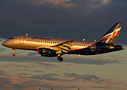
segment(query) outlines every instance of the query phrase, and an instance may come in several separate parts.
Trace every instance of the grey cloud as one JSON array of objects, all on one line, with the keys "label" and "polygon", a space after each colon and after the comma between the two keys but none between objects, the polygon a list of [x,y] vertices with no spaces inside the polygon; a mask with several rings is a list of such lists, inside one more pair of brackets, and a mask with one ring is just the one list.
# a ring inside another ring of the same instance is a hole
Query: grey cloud
[{"label": "grey cloud", "polygon": [[127,0],[111,0],[115,3],[116,2],[126,3],[127,1]]},{"label": "grey cloud", "polygon": [[15,64],[8,64],[8,66],[13,67],[11,66],[19,67],[23,67],[30,68],[35,66],[33,65],[31,66],[27,65]]},{"label": "grey cloud", "polygon": [[96,88],[101,89],[116,89],[114,90],[120,89],[116,86],[113,86],[103,85],[101,86],[91,86],[91,88],[98,89]]},{"label": "grey cloud", "polygon": [[[30,80],[32,81],[24,82],[23,85],[27,85],[29,87],[37,87],[48,88],[52,87],[50,88],[54,87],[49,84],[44,83],[46,84],[42,84],[42,82],[37,80]],[[48,90],[47,88],[46,90]],[[33,86],[33,84],[34,84],[34,85]]]},{"label": "grey cloud", "polygon": [[[30,88],[36,89],[34,88],[42,89],[40,88],[44,89],[45,87],[45,90],[50,90],[52,88],[58,90],[62,89],[61,88],[61,86],[63,86],[63,88],[75,88],[78,86],[74,84],[73,86],[73,83],[70,83],[70,85],[64,85],[66,83],[62,82],[64,83],[54,81],[54,82],[49,81],[45,80],[44,81],[42,80],[43,81],[35,79],[33,80],[34,79],[30,79],[27,81],[28,78],[25,79],[27,80],[23,79],[25,80],[20,80],[23,78],[19,78],[17,81],[21,82],[19,80],[23,81],[24,82],[20,84],[12,83],[11,82],[8,78],[0,78],[0,89],[3,90],[9,90],[10,88],[13,89],[19,90],[28,89],[32,89]],[[14,78],[13,76],[12,80]],[[59,85],[62,84],[63,84],[63,85]],[[69,84],[68,82],[67,84]]]},{"label": "grey cloud", "polygon": [[30,52],[26,55],[28,56],[32,56],[37,55],[39,54],[36,52]]},{"label": "grey cloud", "polygon": [[56,74],[44,74],[42,75],[35,75],[31,76],[31,78],[36,79],[44,79],[54,81],[59,81],[61,79],[57,78],[54,78],[55,75],[55,77],[60,75]]},{"label": "grey cloud", "polygon": [[[76,88],[76,84],[75,86],[70,84],[71,85],[66,85],[68,86],[64,85],[66,86],[62,85],[58,85],[61,84],[65,83],[64,84],[66,83],[62,82],[64,83],[58,82],[56,82],[50,83],[50,80],[48,84],[47,82],[42,83],[42,81],[32,80],[31,81],[23,83],[24,85],[28,85],[31,86],[32,84],[33,88],[35,86],[37,87],[41,87],[43,88],[41,89],[46,88],[45,90],[50,90],[52,88],[56,90],[60,90],[62,87],[61,86],[65,86],[63,88],[68,88],[66,89],[71,88]],[[33,82],[34,84],[34,86],[33,86]]]},{"label": "grey cloud", "polygon": [[120,63],[120,61],[116,60],[107,60],[109,59],[105,60],[101,60],[101,58],[99,59],[88,59],[84,57],[85,58],[79,58],[79,61],[78,58],[75,58],[74,60],[74,58],[66,60],[65,62],[68,62],[82,64],[89,64],[102,65],[107,64]]},{"label": "grey cloud", "polygon": [[[53,58],[49,57],[45,57],[39,56],[41,57],[32,57],[34,58],[26,57],[14,57],[16,58],[10,57],[0,57],[1,58],[0,61],[2,61],[7,62],[11,60],[13,62],[21,62],[32,63],[36,63],[37,64],[41,67],[49,68],[54,67],[59,67],[57,65],[45,63],[46,62],[52,62],[61,63],[61,62],[58,61],[56,57],[51,57]],[[83,57],[81,58],[77,56],[77,58],[73,58],[69,57],[67,57],[67,59],[65,55],[64,61],[62,63],[67,62],[70,63],[82,64],[86,64],[101,65],[107,64],[122,63],[118,60],[110,59],[105,60],[107,59],[102,60],[104,59],[102,58],[101,57],[96,59],[88,58]],[[28,65],[16,65],[10,64],[9,66],[24,67],[28,67],[30,66]],[[32,66],[29,67],[36,67],[34,65]]]},{"label": "grey cloud", "polygon": [[0,70],[0,75],[6,75],[8,73],[2,70]]},{"label": "grey cloud", "polygon": [[58,67],[58,65],[50,63],[40,62],[37,64],[42,67],[50,68],[54,67]]},{"label": "grey cloud", "polygon": [[4,52],[8,50],[5,48],[0,48],[0,52]]},{"label": "grey cloud", "polygon": [[0,89],[3,90],[7,90],[11,88],[9,87],[5,87],[5,85],[9,85],[11,82],[7,79],[9,78],[5,78],[1,77],[3,78],[0,77]]},{"label": "grey cloud", "polygon": [[[102,0],[81,0],[75,1],[77,0],[71,0],[64,3],[72,3],[77,5],[79,5],[74,8],[69,9],[61,8],[52,8],[56,6],[55,5],[47,3],[43,3],[43,5],[32,5],[30,4],[35,2],[35,0],[20,0],[16,1],[14,0],[8,0],[8,3],[4,0],[1,1],[0,10],[1,11],[0,18],[1,16],[0,24],[1,28],[0,29],[0,37],[7,38],[12,36],[24,34],[28,33],[31,35],[41,36],[50,37],[59,37],[73,39],[78,39],[86,38],[86,40],[90,40],[99,39],[112,25],[113,24],[118,21],[122,21],[125,23],[123,28],[121,34],[120,38],[118,42],[123,43],[125,43],[122,39],[127,37],[125,33],[124,33],[127,27],[126,24],[127,19],[125,17],[127,16],[126,9],[127,4],[123,2],[114,3],[113,1],[112,1],[105,5],[104,6]],[[74,34],[72,35],[66,33],[70,33],[74,32]],[[43,1],[41,0],[40,0],[38,1]],[[7,32],[12,32],[10,33]]]},{"label": "grey cloud", "polygon": [[28,73],[21,73],[16,75],[21,76],[25,76],[23,75],[27,76],[25,75],[31,75]]},{"label": "grey cloud", "polygon": [[24,71],[33,72],[37,72],[40,73],[38,72],[45,73],[43,71],[39,70],[32,70],[24,69]]},{"label": "grey cloud", "polygon": [[[3,90],[9,90],[10,88],[13,89],[20,90],[33,87],[39,87],[37,86],[41,87],[41,85],[39,81],[36,80],[32,81],[34,80],[27,81],[22,84],[12,84],[10,80],[7,78],[0,78],[0,89]],[[34,86],[33,84],[34,82]],[[38,84],[35,84],[36,83]]]},{"label": "grey cloud", "polygon": [[70,73],[70,74],[65,73],[64,76],[66,77],[73,78],[74,81],[80,80],[84,81],[88,80],[91,81],[96,80],[103,81],[105,79],[101,79],[101,78],[94,75],[78,75],[74,73]]},{"label": "grey cloud", "polygon": [[[0,61],[9,62],[7,61],[16,62],[20,62],[33,63],[38,63],[42,62],[40,63],[45,62],[60,62],[55,58],[57,57],[53,58],[43,57],[42,56],[38,57],[31,57],[33,58],[27,57],[14,57],[16,58],[10,57],[2,57],[1,55],[0,60]],[[17,66],[19,65],[10,64],[10,66],[14,66],[12,65],[19,67],[23,67],[21,66],[25,67],[29,67],[29,65],[25,65],[24,66],[22,65],[21,65]],[[35,65],[31,66],[31,67],[35,67],[33,66]]]}]

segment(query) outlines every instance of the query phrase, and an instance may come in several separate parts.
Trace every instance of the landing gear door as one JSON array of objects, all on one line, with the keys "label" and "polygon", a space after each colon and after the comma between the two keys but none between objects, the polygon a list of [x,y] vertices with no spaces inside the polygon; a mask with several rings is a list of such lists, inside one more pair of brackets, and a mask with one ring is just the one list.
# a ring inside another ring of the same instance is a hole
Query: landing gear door
[{"label": "landing gear door", "polygon": [[25,37],[21,36],[19,42],[20,44],[24,44],[24,41]]}]

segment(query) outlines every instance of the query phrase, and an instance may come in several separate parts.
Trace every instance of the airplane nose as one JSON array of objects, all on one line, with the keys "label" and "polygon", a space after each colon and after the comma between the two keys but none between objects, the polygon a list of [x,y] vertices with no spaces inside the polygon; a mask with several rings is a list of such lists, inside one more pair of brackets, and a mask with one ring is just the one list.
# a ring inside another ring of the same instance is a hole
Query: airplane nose
[{"label": "airplane nose", "polygon": [[4,47],[4,42],[2,44]]},{"label": "airplane nose", "polygon": [[1,44],[4,46],[6,46],[7,45],[6,41]]}]

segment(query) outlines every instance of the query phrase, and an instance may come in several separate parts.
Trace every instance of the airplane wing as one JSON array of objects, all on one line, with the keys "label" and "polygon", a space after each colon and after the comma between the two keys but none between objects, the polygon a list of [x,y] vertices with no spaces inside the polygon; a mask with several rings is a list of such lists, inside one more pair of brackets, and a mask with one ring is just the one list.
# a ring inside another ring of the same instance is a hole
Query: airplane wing
[{"label": "airplane wing", "polygon": [[75,40],[68,40],[68,41],[61,43],[57,45],[51,46],[52,50],[54,50],[66,52],[70,49],[71,49],[71,43]]}]

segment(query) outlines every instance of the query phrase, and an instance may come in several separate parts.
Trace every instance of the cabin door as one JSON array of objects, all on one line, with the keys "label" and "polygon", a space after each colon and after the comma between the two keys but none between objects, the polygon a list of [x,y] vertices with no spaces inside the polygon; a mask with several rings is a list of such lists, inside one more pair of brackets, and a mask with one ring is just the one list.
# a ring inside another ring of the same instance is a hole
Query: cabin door
[{"label": "cabin door", "polygon": [[24,38],[26,37],[20,36],[19,44],[20,42],[20,44],[24,44]]}]

